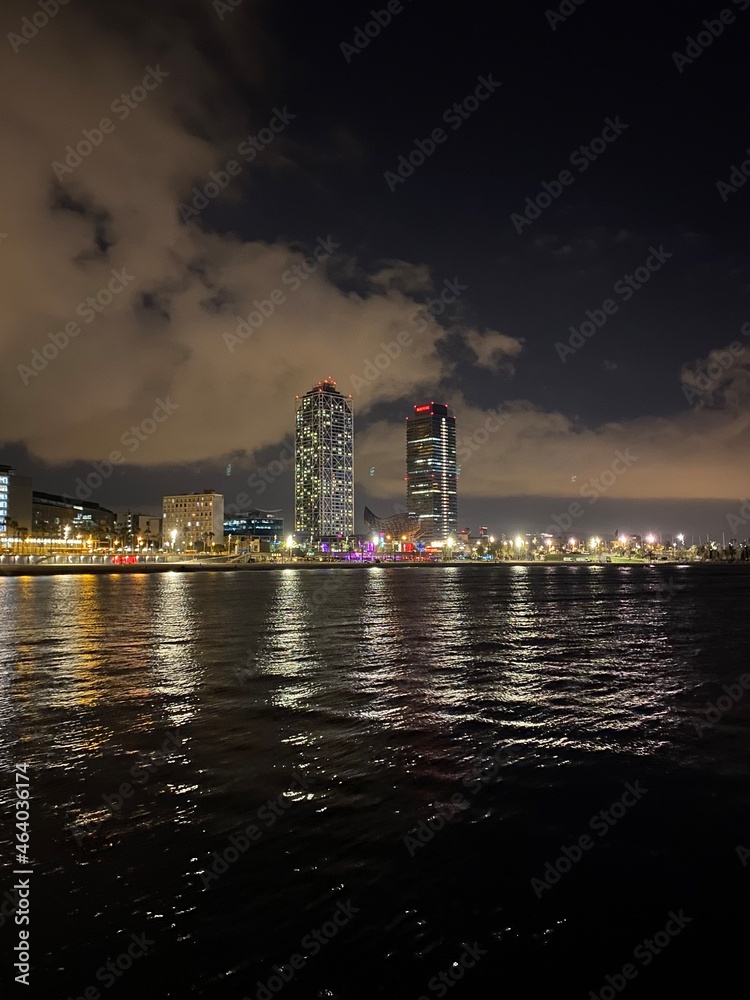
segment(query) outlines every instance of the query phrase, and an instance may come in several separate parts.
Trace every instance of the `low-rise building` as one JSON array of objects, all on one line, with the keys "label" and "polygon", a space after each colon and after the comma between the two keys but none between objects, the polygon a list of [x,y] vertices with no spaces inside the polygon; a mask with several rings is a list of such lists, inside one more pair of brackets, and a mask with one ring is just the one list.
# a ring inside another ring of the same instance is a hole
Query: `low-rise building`
[{"label": "low-rise building", "polygon": [[276,511],[251,510],[236,515],[224,521],[224,535],[251,539],[252,538],[264,539],[273,542],[284,542],[284,518],[276,516],[282,512]]},{"label": "low-rise building", "polygon": [[132,540],[133,544],[137,544],[137,539],[141,538],[141,545],[148,547],[160,547],[162,538],[162,517],[133,513],[129,511],[124,513],[117,513],[117,524],[121,526],[128,537],[128,544]]},{"label": "low-rise building", "polygon": [[58,495],[34,490],[32,495],[33,509],[33,531],[35,535],[46,537],[62,537],[67,526],[73,535],[93,530],[105,532],[110,532],[114,530],[116,516],[114,512],[90,501],[83,501],[62,495]]},{"label": "low-rise building", "polygon": [[166,496],[163,500],[162,534],[164,547],[177,551],[210,549],[224,543],[224,496],[211,490],[200,493]]}]

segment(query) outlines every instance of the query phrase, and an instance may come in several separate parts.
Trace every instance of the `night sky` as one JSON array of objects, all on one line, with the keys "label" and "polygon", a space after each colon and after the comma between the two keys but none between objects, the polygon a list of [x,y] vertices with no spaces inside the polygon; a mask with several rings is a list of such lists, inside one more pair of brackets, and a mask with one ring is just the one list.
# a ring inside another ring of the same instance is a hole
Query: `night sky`
[{"label": "night sky", "polygon": [[294,520],[290,456],[295,397],[328,375],[354,397],[357,521],[366,503],[383,516],[404,508],[405,419],[415,402],[448,402],[457,417],[460,462],[459,523],[500,532],[544,530],[577,501],[576,533],[726,531],[748,491],[750,279],[746,218],[750,204],[750,127],[746,112],[750,0],[717,4],[562,3],[565,19],[543,4],[392,2],[364,48],[362,31],[387,4],[213,3],[107,3],[73,0],[48,19],[31,0],[11,1],[2,8],[2,158],[3,390],[0,396],[0,460],[34,476],[34,488],[69,494],[98,466],[103,480],[89,498],[112,508],[159,512],[163,493],[213,489]]}]

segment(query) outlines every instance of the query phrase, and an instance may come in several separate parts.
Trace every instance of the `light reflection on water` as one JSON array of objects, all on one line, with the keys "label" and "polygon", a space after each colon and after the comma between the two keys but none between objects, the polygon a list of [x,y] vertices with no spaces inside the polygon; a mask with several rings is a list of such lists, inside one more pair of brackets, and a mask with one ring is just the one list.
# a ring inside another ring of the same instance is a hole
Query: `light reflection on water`
[{"label": "light reflection on water", "polygon": [[[311,967],[300,996],[418,995],[434,970],[447,967],[451,947],[470,934],[495,941],[489,982],[497,984],[516,960],[545,969],[539,957],[553,939],[585,969],[598,926],[601,886],[617,884],[620,931],[635,942],[659,926],[663,905],[701,904],[701,869],[732,853],[743,828],[748,709],[742,701],[700,739],[694,727],[709,701],[746,669],[745,624],[750,572],[699,567],[516,567],[337,570],[0,579],[0,762],[28,761],[36,784],[34,849],[47,874],[38,889],[37,946],[61,996],[83,989],[125,931],[153,928],[160,949],[123,983],[124,995],[138,995],[139,976],[170,979],[164,996],[241,997],[273,963],[286,961],[305,931],[321,924],[341,891],[367,902],[366,915]],[[530,875],[585,830],[588,818],[619,795],[625,781],[646,776],[651,796],[542,909],[528,889]],[[413,859],[404,848],[403,835],[430,817],[498,750],[497,774],[464,804],[446,830]],[[288,804],[257,844],[209,891],[201,880],[213,854],[273,800]],[[146,762],[154,771],[118,809],[104,804]],[[596,946],[621,964],[617,934]],[[585,992],[599,981],[568,970],[571,983]],[[78,844],[64,826],[72,821],[90,824]],[[311,792],[300,793],[295,774],[311,780]],[[690,856],[690,885],[681,882]]]}]

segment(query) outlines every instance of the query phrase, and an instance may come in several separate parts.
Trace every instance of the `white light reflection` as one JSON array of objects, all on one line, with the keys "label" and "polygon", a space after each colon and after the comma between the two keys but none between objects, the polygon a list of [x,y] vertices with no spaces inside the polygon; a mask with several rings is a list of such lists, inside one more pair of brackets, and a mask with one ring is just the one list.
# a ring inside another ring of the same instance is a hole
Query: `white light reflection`
[{"label": "white light reflection", "polygon": [[156,575],[156,589],[149,629],[151,637],[148,658],[154,692],[166,696],[165,711],[171,726],[179,726],[195,718],[199,699],[202,671],[196,655],[201,620],[199,611],[201,602],[195,592],[196,580],[190,574],[167,573]]},{"label": "white light reflection", "polygon": [[[265,676],[278,676],[284,680],[270,695],[271,702],[279,707],[300,709],[306,707],[319,689],[319,674],[323,670],[324,660],[318,651],[313,638],[315,628],[324,626],[327,615],[320,592],[327,584],[328,576],[315,570],[288,570],[273,575],[277,586],[269,607],[262,635],[258,645],[257,658],[258,672]],[[344,571],[328,571],[335,576]]]}]

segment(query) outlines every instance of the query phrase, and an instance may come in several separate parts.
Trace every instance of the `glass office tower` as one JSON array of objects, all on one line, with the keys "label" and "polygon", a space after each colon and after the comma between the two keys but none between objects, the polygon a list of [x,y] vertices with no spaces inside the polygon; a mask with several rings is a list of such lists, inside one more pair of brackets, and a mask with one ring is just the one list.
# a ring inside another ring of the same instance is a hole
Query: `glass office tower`
[{"label": "glass office tower", "polygon": [[407,419],[407,504],[409,515],[418,518],[423,528],[423,537],[429,542],[441,542],[457,532],[457,454],[455,417],[449,415],[448,405],[434,403],[415,405],[413,415]]},{"label": "glass office tower", "polygon": [[335,381],[329,378],[319,382],[303,396],[296,398],[295,459],[295,530],[306,535],[313,541],[352,535],[354,531],[353,411],[352,396],[345,397],[337,390]]}]

